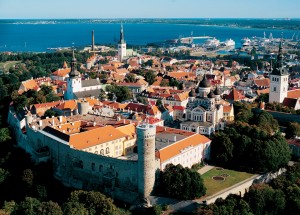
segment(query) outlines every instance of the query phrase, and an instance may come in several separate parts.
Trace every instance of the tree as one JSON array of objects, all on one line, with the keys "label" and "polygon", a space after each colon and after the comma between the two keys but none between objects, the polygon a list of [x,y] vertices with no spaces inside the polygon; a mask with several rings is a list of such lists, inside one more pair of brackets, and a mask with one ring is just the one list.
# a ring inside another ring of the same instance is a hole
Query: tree
[{"label": "tree", "polygon": [[29,187],[31,187],[33,185],[33,181],[34,177],[33,173],[31,169],[25,169],[23,172],[22,181]]},{"label": "tree", "polygon": [[113,99],[112,98],[114,94],[117,98],[117,101],[120,102],[125,101],[131,99],[132,99],[132,93],[129,89],[129,88],[124,86],[108,85],[106,88],[106,89],[109,93],[108,95],[109,99]]},{"label": "tree", "polygon": [[163,105],[161,99],[157,99],[156,104],[154,104],[158,107]]},{"label": "tree", "polygon": [[169,86],[169,82],[165,79],[163,79],[160,84],[160,86],[165,87],[165,86]]},{"label": "tree", "polygon": [[26,197],[24,201],[22,201],[14,212],[16,213],[14,214],[27,215],[27,214],[34,215],[38,215],[40,214],[39,210],[41,205],[41,203],[38,199],[30,197]]},{"label": "tree", "polygon": [[74,201],[69,201],[65,203],[64,202],[63,209],[63,214],[70,215],[78,215],[76,214],[85,215],[89,215],[89,213],[88,209],[86,209],[83,203],[81,203]]},{"label": "tree", "polygon": [[77,191],[73,191],[64,208],[64,211],[68,210],[69,213],[70,211],[70,206],[76,205],[78,209],[79,209],[84,212],[84,211],[81,206],[84,205],[84,209],[85,208],[88,210],[89,214],[113,214],[117,212],[117,207],[113,204],[113,200],[107,197],[99,192],[91,191],[85,191],[79,190]]},{"label": "tree", "polygon": [[14,99],[13,100],[14,107],[16,112],[18,112],[22,110],[26,107],[27,101],[27,97],[25,95],[22,95],[18,96]]},{"label": "tree", "polygon": [[128,73],[127,75],[126,73],[125,80],[126,82],[133,83],[136,81],[136,75],[132,73]]},{"label": "tree", "polygon": [[149,85],[151,85],[155,82],[156,78],[156,75],[154,71],[150,70],[151,71],[146,71],[144,77],[146,81],[147,81]]},{"label": "tree", "polygon": [[50,201],[48,202],[42,202],[39,208],[39,214],[44,215],[63,215],[63,213],[61,207],[55,202]]},{"label": "tree", "polygon": [[297,136],[300,136],[300,124],[296,122],[289,122],[287,128],[286,126],[285,135],[286,133],[285,137],[289,139],[289,138],[293,138]]},{"label": "tree", "polygon": [[253,185],[250,189],[248,193],[246,193],[245,198],[248,201],[251,208],[254,214],[267,214],[271,213],[276,214],[282,214],[285,207],[285,196],[283,192],[279,190],[274,190],[273,188],[266,184],[260,184],[256,185]]},{"label": "tree", "polygon": [[1,143],[11,140],[10,132],[8,128],[0,128],[0,143]]},{"label": "tree", "polygon": [[59,101],[60,99],[60,97],[54,93],[52,91],[51,93],[46,95],[46,102],[48,102]]},{"label": "tree", "polygon": [[233,157],[233,152],[234,146],[230,138],[230,137],[223,133],[218,133],[220,134],[216,134],[211,143],[211,157],[213,161],[220,165],[228,165],[228,163]]},{"label": "tree", "polygon": [[198,172],[195,171],[188,168],[183,168],[179,163],[178,165],[168,164],[164,170],[161,174],[160,179],[161,183],[160,186],[164,195],[172,198],[183,199],[185,200],[198,198],[206,194],[206,189],[204,185],[203,180]]},{"label": "tree", "polygon": [[6,180],[9,175],[9,172],[6,170],[2,168],[0,168],[0,185]]},{"label": "tree", "polygon": [[59,115],[56,111],[52,109],[49,109],[45,111],[44,115],[45,119],[47,117],[52,118],[52,116],[57,117]]},{"label": "tree", "polygon": [[42,85],[40,91],[43,92],[43,93],[45,96],[52,93],[53,91],[52,87],[50,86]]},{"label": "tree", "polygon": [[100,89],[99,97],[98,95],[99,100],[103,101],[103,100],[107,99],[107,97],[106,92],[102,89]]}]

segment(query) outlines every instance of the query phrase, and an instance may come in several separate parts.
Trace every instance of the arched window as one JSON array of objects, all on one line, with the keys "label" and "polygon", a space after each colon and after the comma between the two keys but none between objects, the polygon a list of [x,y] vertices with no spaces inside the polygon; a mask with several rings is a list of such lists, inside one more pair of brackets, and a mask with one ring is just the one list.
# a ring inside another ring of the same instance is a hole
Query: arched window
[{"label": "arched window", "polygon": [[110,150],[108,146],[106,149],[106,154],[109,154],[110,152]]},{"label": "arched window", "polygon": [[104,150],[102,148],[100,151],[100,155],[104,155]]},{"label": "arched window", "polygon": [[95,151],[95,154],[98,154],[98,151]]},{"label": "arched window", "polygon": [[103,170],[103,165],[99,165],[99,172],[102,172]]},{"label": "arched window", "polygon": [[91,165],[92,171],[95,171],[95,163],[92,163]]}]

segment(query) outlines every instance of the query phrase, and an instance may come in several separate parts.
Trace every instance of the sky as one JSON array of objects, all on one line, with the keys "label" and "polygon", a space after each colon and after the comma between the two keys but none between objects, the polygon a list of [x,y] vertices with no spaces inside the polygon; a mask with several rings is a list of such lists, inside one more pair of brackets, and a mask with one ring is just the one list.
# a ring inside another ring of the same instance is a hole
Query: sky
[{"label": "sky", "polygon": [[300,18],[300,0],[0,0],[0,19],[26,19],[79,18]]}]

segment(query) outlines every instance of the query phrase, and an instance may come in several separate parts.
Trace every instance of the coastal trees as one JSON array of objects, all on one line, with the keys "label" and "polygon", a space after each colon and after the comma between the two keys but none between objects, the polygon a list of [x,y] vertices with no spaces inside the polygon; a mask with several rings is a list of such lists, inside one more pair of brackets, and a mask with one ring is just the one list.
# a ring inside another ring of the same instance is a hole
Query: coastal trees
[{"label": "coastal trees", "polygon": [[285,133],[286,138],[292,138],[296,136],[300,136],[300,124],[295,122],[289,122],[287,127],[286,128]]},{"label": "coastal trees", "polygon": [[162,190],[163,194],[169,197],[174,198],[187,200],[188,199],[193,199],[198,198],[206,194],[206,189],[204,185],[203,180],[198,172],[195,171],[188,168],[183,168],[179,163],[178,165],[168,164],[165,169],[161,174],[160,183],[160,187]]},{"label": "coastal trees", "polygon": [[269,113],[265,112],[252,113],[251,109],[242,103],[236,103],[236,110],[238,118],[236,122],[230,125],[223,131],[217,133],[213,136],[211,146],[211,158],[217,165],[254,172],[260,172],[275,171],[287,164],[291,156],[290,154],[290,150],[285,138],[278,132],[279,127],[277,122]]}]

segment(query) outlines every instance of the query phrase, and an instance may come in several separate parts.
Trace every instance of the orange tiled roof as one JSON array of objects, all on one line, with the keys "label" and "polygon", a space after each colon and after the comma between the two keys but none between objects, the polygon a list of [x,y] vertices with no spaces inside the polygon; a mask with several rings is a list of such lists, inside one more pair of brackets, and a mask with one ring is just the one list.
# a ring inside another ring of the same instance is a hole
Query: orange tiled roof
[{"label": "orange tiled roof", "polygon": [[104,143],[118,139],[122,138],[127,136],[127,135],[113,127],[114,126],[106,126],[84,132],[70,135],[69,144],[75,148],[76,149],[84,149]]},{"label": "orange tiled roof", "polygon": [[132,137],[133,139],[136,134],[136,128],[134,123],[133,123],[123,126],[115,128],[120,131],[126,135],[128,135],[131,139]]},{"label": "orange tiled roof", "polygon": [[53,102],[46,103],[36,104],[32,105],[38,110],[40,108],[51,108],[56,106],[60,104],[60,101],[57,101]]},{"label": "orange tiled roof", "polygon": [[58,124],[54,126],[53,127],[53,128],[62,132],[66,134],[73,134],[78,133],[80,132],[81,124],[82,124],[81,121],[74,121],[76,122],[62,124]]},{"label": "orange tiled roof", "polygon": [[229,94],[230,95],[227,95],[226,99],[229,100],[238,101],[243,99],[246,97],[241,93],[242,92],[234,88],[233,89]]},{"label": "orange tiled roof", "polygon": [[100,105],[101,102],[97,99],[88,97],[84,99],[88,102],[89,102],[90,106]]},{"label": "orange tiled roof", "polygon": [[228,106],[223,106],[223,112],[228,113],[230,113],[232,109],[232,106],[230,105]]},{"label": "orange tiled roof", "polygon": [[265,89],[259,90],[256,91],[257,95],[265,94],[269,94],[270,90],[269,88]]},{"label": "orange tiled roof", "polygon": [[298,90],[292,90],[287,92],[287,97],[290,98],[300,98],[300,89],[296,89]]},{"label": "orange tiled roof", "polygon": [[73,110],[77,108],[77,102],[74,100],[68,100],[61,103],[61,104],[56,107],[56,108],[61,110],[66,109],[68,109]]},{"label": "orange tiled roof", "polygon": [[124,68],[120,69],[116,69],[115,72],[120,75],[122,74],[126,74],[130,72],[126,69]]},{"label": "orange tiled roof", "polygon": [[266,79],[258,79],[254,80],[254,83],[258,86],[265,86],[269,87],[270,85],[270,79],[268,78],[264,78]]},{"label": "orange tiled roof", "polygon": [[52,74],[53,76],[64,77],[68,75],[70,73],[71,69],[72,68],[67,68],[63,69],[59,69],[53,72]]},{"label": "orange tiled roof", "polygon": [[184,139],[159,150],[159,155],[160,161],[161,163],[166,161],[181,153],[181,150],[183,150],[188,147],[192,146],[194,147],[200,144],[204,144],[210,142],[210,139],[202,135],[198,134],[195,134],[191,136]]},{"label": "orange tiled roof", "polygon": [[25,91],[27,91],[31,89],[37,89],[38,87],[38,86],[35,80],[34,79],[30,79],[32,80],[24,81],[22,83],[25,89]]}]

